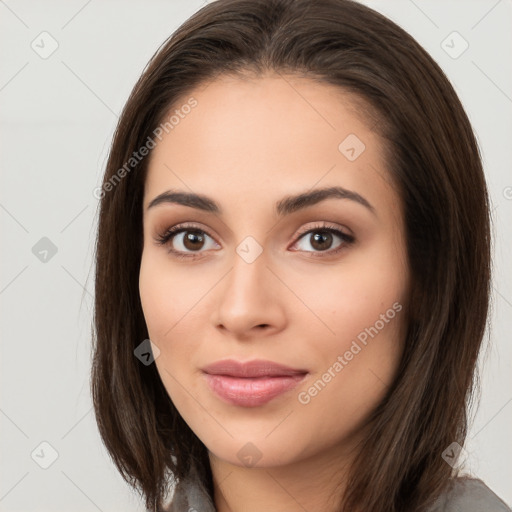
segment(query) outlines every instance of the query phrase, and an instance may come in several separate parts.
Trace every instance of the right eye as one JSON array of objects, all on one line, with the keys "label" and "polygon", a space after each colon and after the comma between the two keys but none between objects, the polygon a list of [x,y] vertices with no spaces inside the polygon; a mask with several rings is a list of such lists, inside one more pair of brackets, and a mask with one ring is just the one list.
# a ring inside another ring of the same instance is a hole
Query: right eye
[{"label": "right eye", "polygon": [[193,258],[197,257],[196,253],[202,252],[208,240],[213,241],[212,247],[205,247],[209,249],[215,248],[216,242],[205,231],[194,225],[185,225],[179,224],[168,229],[156,239],[158,244],[168,246],[169,252],[183,258]]}]

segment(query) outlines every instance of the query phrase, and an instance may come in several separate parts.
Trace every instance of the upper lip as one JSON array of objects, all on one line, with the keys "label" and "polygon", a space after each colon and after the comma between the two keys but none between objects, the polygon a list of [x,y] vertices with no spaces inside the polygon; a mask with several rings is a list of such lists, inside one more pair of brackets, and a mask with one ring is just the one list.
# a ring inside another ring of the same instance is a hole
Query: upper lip
[{"label": "upper lip", "polygon": [[302,369],[295,369],[285,365],[280,364],[267,360],[254,360],[242,362],[231,359],[226,359],[215,362],[203,368],[203,372],[213,375],[221,375],[247,378],[262,377],[293,376],[307,373],[307,371]]}]

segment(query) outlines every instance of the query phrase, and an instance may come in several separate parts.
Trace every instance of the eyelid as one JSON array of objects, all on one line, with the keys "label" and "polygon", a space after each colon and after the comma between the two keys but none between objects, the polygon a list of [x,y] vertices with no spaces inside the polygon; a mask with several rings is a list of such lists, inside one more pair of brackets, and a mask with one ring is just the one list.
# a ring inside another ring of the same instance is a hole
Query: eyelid
[{"label": "eyelid", "polygon": [[217,243],[218,243],[215,239],[215,237],[210,234],[207,229],[206,229],[200,225],[193,222],[182,222],[165,229],[162,234],[157,234],[155,237],[156,242],[164,245],[174,236],[176,236],[182,232],[190,230],[190,231],[195,230],[199,231],[205,234]]},{"label": "eyelid", "polygon": [[[294,243],[301,237],[311,232],[316,231],[324,230],[329,231],[333,231],[342,233],[345,237],[353,239],[355,238],[352,233],[349,229],[336,224],[331,223],[327,221],[320,221],[319,223],[315,223],[315,225],[299,230],[295,236],[296,240]],[[344,229],[349,232],[343,232]]]}]

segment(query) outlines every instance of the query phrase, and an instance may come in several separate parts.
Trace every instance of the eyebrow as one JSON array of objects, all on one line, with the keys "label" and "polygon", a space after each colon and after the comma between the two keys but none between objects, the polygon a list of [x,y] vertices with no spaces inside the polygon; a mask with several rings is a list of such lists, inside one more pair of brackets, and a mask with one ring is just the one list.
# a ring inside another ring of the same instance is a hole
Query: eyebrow
[{"label": "eyebrow", "polygon": [[[326,188],[316,189],[295,195],[287,196],[278,201],[275,205],[275,211],[278,216],[284,216],[331,198],[350,200],[362,205],[375,214],[375,209],[364,197],[357,193],[341,187],[336,186]],[[169,190],[155,197],[147,206],[147,210],[162,204],[177,204],[221,215],[223,210],[213,199],[201,194]]]}]

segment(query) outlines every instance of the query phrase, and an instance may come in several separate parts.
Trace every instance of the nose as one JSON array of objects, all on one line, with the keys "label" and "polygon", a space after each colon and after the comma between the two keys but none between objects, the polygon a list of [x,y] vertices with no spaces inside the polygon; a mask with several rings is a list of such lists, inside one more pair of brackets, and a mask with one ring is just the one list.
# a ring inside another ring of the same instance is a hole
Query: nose
[{"label": "nose", "polygon": [[257,336],[267,336],[283,329],[286,323],[285,307],[282,301],[286,300],[285,287],[270,268],[264,251],[250,264],[235,252],[233,260],[233,266],[217,288],[217,292],[214,302],[216,306],[213,316],[213,325],[238,339],[247,339]]}]

